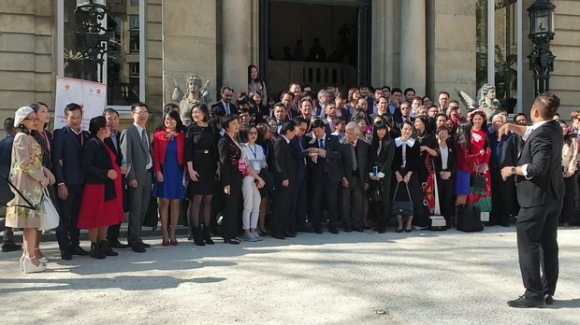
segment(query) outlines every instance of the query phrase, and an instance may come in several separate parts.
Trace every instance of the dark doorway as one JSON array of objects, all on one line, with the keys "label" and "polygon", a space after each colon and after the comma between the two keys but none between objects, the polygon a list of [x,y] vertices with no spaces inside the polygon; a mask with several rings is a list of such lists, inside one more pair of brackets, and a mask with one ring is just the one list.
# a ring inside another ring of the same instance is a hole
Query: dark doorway
[{"label": "dark doorway", "polygon": [[272,96],[287,88],[290,82],[297,82],[303,85],[309,84],[315,91],[328,86],[351,87],[363,82],[368,82],[370,78],[370,25],[370,0],[293,0],[260,0],[260,70],[268,82],[268,89]]}]

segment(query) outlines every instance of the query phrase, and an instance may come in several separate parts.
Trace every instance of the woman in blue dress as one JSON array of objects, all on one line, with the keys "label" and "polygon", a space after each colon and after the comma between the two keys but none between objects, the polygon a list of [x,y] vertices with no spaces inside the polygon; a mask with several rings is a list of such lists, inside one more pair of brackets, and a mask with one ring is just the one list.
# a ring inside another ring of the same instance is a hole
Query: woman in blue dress
[{"label": "woman in blue dress", "polygon": [[[164,117],[164,130],[158,131],[154,134],[153,151],[153,164],[155,175],[155,180],[153,192],[153,196],[160,199],[159,212],[161,219],[163,240],[162,246],[177,246],[176,233],[180,210],[180,200],[184,198],[185,194],[184,175],[185,153],[185,136],[183,132],[178,131],[183,129],[183,125],[179,115],[176,111],[169,111]],[[168,222],[169,206],[171,206],[171,234],[168,233]]]}]

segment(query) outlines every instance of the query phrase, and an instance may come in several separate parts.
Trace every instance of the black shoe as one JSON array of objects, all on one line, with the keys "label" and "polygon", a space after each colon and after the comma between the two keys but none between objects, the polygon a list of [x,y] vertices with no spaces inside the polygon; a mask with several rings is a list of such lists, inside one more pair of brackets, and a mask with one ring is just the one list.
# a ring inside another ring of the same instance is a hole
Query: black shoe
[{"label": "black shoe", "polygon": [[201,234],[203,239],[207,245],[214,245],[214,242],[211,237],[211,233],[209,228],[205,226],[204,226]]},{"label": "black shoe", "polygon": [[515,300],[509,301],[507,302],[508,306],[516,308],[532,308],[541,307],[545,306],[545,302],[543,297],[535,298],[526,298],[525,295],[522,296]]},{"label": "black shoe", "polygon": [[317,234],[322,234],[323,232],[323,230],[321,226],[315,226],[314,228],[314,232]]},{"label": "black shoe", "polygon": [[70,252],[66,251],[65,252],[61,252],[61,259],[64,260],[68,261],[73,259],[72,254],[71,256]]},{"label": "black shoe", "polygon": [[352,229],[357,232],[362,232],[360,233],[364,232],[365,229],[362,227],[356,227]]},{"label": "black shoe", "polygon": [[8,252],[20,250],[22,249],[22,246],[18,244],[17,244],[13,241],[6,241],[2,246],[1,250],[3,251],[1,252]]},{"label": "black shoe", "polygon": [[554,301],[553,296],[551,295],[546,295],[545,298],[545,304],[548,305],[552,305]]},{"label": "black shoe", "polygon": [[91,243],[91,247],[90,256],[97,259],[105,259],[106,257],[102,249],[102,247],[100,243]]},{"label": "black shoe", "polygon": [[106,256],[117,256],[120,254],[117,252],[113,251],[108,241],[104,240],[99,243],[101,248],[101,249]]},{"label": "black shoe", "polygon": [[353,232],[352,231],[352,227],[348,226],[345,226],[344,228],[344,232],[349,233]]},{"label": "black shoe", "polygon": [[232,238],[230,239],[224,239],[224,243],[235,245],[238,245],[242,242],[237,238]]},{"label": "black shoe", "polygon": [[386,233],[386,228],[382,227],[379,227],[377,230],[377,231],[379,234],[383,234]]},{"label": "black shoe", "polygon": [[144,248],[150,248],[151,246],[152,245],[142,242],[141,243]]},{"label": "black shoe", "polygon": [[285,233],[285,237],[290,237],[292,238],[297,236],[297,233],[292,231],[289,231]]},{"label": "black shoe", "polygon": [[403,232],[403,228],[399,228],[395,231],[398,233],[402,233]]},{"label": "black shoe", "polygon": [[192,233],[194,238],[194,244],[197,246],[205,246],[205,243],[202,237],[200,227],[195,227],[192,229]]},{"label": "black shoe", "polygon": [[304,227],[299,227],[297,231],[300,232],[309,233],[313,233],[314,231],[314,229],[312,227],[308,226],[302,226]]},{"label": "black shoe", "polygon": [[329,227],[329,232],[333,234],[338,234],[339,232],[337,228],[335,227]]},{"label": "black shoe", "polygon": [[134,252],[139,253],[145,253],[146,251],[146,249],[143,243],[135,243],[131,245],[131,248]]},{"label": "black shoe", "polygon": [[284,234],[277,232],[272,232],[271,235],[272,238],[281,239],[279,240],[284,240],[287,238],[284,235]]},{"label": "black shoe", "polygon": [[90,252],[88,252],[79,246],[76,246],[72,247],[72,245],[69,249],[70,254],[72,255],[83,256],[87,256],[91,255]]},{"label": "black shoe", "polygon": [[127,248],[131,247],[127,244],[123,244],[117,239],[111,239],[107,241],[109,242],[108,243],[111,248],[116,248],[121,249]]}]

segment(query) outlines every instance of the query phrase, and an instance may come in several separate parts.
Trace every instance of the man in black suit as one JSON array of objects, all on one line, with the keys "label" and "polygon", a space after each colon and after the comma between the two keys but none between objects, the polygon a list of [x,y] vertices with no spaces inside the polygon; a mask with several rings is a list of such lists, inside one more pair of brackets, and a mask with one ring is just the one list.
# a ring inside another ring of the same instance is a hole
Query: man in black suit
[{"label": "man in black suit", "polygon": [[225,115],[232,114],[238,114],[238,111],[236,106],[231,102],[233,97],[233,92],[234,92],[233,88],[232,88],[228,86],[223,86],[221,89],[221,100],[213,106],[216,106],[220,108],[225,114]]},{"label": "man in black suit", "polygon": [[309,195],[309,199],[312,200],[312,214],[311,219],[316,233],[321,234],[324,208],[324,204],[326,204],[329,221],[328,227],[330,232],[334,234],[338,234],[338,230],[336,225],[338,209],[337,208],[337,196],[339,183],[342,177],[342,173],[340,165],[340,144],[337,137],[327,134],[324,122],[321,120],[316,120],[312,123],[311,128],[315,138],[308,143],[310,159],[308,159],[309,170],[308,171],[310,187],[313,195]]},{"label": "man in black suit", "polygon": [[518,201],[521,206],[517,221],[517,235],[519,262],[523,280],[526,291],[520,298],[508,302],[509,306],[519,308],[539,307],[553,302],[559,271],[557,233],[558,221],[562,207],[565,188],[562,172],[562,160],[561,156],[563,144],[562,130],[558,122],[553,120],[560,103],[559,97],[550,92],[539,94],[532,105],[531,114],[533,125],[529,127],[509,124],[504,125],[498,132],[498,136],[508,133],[508,130],[521,134],[524,142],[518,161],[518,166],[505,166],[501,172],[504,180],[511,176],[516,175]]},{"label": "man in black suit", "polygon": [[296,230],[300,232],[313,232],[306,227],[307,209],[307,178],[306,159],[308,152],[307,143],[311,140],[306,134],[308,126],[307,122],[302,117],[298,117],[293,120],[296,125],[296,136],[290,141],[290,145],[293,154],[296,168],[293,199],[292,203],[296,225]]},{"label": "man in black suit", "polygon": [[346,125],[345,129],[346,143],[341,145],[342,179],[342,199],[343,223],[345,232],[351,232],[353,229],[358,232],[364,232],[363,213],[363,197],[364,191],[368,190],[369,184],[369,155],[370,145],[365,142],[358,139],[361,132],[359,125],[355,122],[351,122]]},{"label": "man in black suit", "polygon": [[296,237],[296,231],[292,206],[293,190],[295,179],[296,167],[291,148],[289,144],[295,136],[296,130],[296,126],[293,121],[283,122],[280,135],[274,144],[274,170],[276,175],[277,189],[272,225],[271,237],[279,239],[284,239],[287,237]]},{"label": "man in black suit", "polygon": [[[13,141],[16,133],[16,130],[14,126],[14,118],[7,118],[4,122],[4,129],[8,135],[0,142],[0,176],[8,179],[10,171]],[[14,242],[13,228],[8,227],[4,227],[4,231],[2,248],[2,252],[8,252],[20,250],[22,247]],[[12,190],[7,188],[6,191],[10,191]],[[8,202],[2,202],[2,204],[6,204]],[[3,183],[8,187],[7,183]]]},{"label": "man in black suit", "polygon": [[79,214],[84,190],[85,176],[85,172],[82,161],[83,159],[83,147],[89,136],[88,132],[82,130],[82,109],[80,105],[72,103],[65,107],[66,126],[60,129],[54,130],[53,141],[52,160],[53,170],[58,187],[58,192],[61,215],[60,225],[57,229],[56,234],[61,254],[62,260],[71,260],[73,255],[88,255],[90,254],[79,246],[79,231],[77,224]]},{"label": "man in black suit", "polygon": [[[105,144],[116,154],[116,162],[122,171],[126,172],[126,166],[123,165],[123,155],[120,146],[120,133],[117,129],[119,125],[119,114],[114,108],[108,108],[104,110],[103,116],[106,118],[107,126],[111,132],[111,136],[105,139]],[[114,225],[108,226],[107,240],[112,248],[126,248],[130,245],[122,244],[119,240],[119,236],[121,223]],[[126,193],[122,193],[124,201]]]}]

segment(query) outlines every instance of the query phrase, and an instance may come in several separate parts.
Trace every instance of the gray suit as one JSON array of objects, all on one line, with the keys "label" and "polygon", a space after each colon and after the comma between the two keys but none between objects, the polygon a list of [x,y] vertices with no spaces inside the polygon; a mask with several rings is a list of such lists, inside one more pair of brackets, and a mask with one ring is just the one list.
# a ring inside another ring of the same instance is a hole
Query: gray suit
[{"label": "gray suit", "polygon": [[146,147],[143,142],[140,133],[135,125],[131,125],[122,131],[120,138],[120,147],[126,164],[131,167],[127,176],[127,183],[136,180],[138,185],[136,188],[128,187],[127,193],[128,197],[129,215],[128,240],[129,244],[133,244],[141,241],[141,226],[146,216],[151,194],[152,180],[152,169],[146,168],[149,157],[152,159],[152,147],[149,140]]}]

